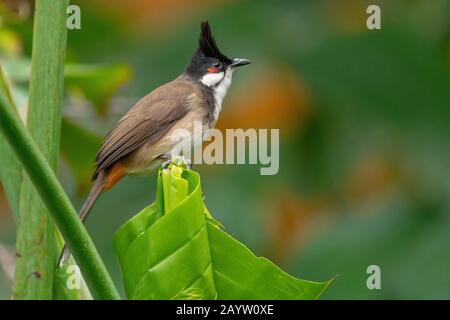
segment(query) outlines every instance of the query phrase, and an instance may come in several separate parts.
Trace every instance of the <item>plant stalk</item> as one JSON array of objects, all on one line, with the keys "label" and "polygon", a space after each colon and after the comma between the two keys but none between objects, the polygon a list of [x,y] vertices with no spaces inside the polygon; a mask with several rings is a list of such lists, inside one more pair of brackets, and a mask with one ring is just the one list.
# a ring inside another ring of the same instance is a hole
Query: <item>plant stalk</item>
[{"label": "plant stalk", "polygon": [[22,165],[45,205],[62,234],[65,240],[71,248],[72,253],[92,294],[95,299],[120,299],[117,291],[93,243],[81,221],[48,162],[31,136],[25,128],[15,112],[7,106],[7,101],[0,94],[0,128]]},{"label": "plant stalk", "polygon": [[[50,0],[36,0],[33,33],[32,59],[27,117],[27,128],[55,173],[57,169],[59,149],[61,114],[61,106],[63,91],[63,75],[67,30],[65,26],[66,11],[69,1],[65,0],[54,1]],[[20,193],[19,220],[17,225],[16,262],[13,295],[14,299],[52,299],[53,287],[55,252],[55,229],[46,209],[28,177],[24,175]]]},{"label": "plant stalk", "polygon": [[[65,24],[66,20],[66,11],[69,1],[65,0],[54,1],[50,0],[36,0],[33,34],[33,52],[31,68],[29,95],[29,104],[27,116],[27,126],[31,135],[37,143],[38,147],[53,171],[57,171],[60,137],[61,115],[61,108],[63,93],[63,85],[64,61],[67,32]],[[40,196],[33,185],[35,181],[24,175],[20,191],[20,199],[18,208],[19,214],[16,218],[18,227],[17,238],[17,254],[13,297],[17,299],[52,299],[54,288],[64,288],[65,277],[61,277],[61,269],[55,284],[53,283],[55,274],[55,255],[58,245],[55,238],[56,231]],[[109,294],[103,294],[100,289],[99,297],[110,298]],[[98,280],[97,286],[101,286],[102,279]],[[16,199],[12,199],[12,207],[16,203]],[[17,186],[12,184],[9,189]],[[14,110],[10,108],[6,111]]]}]

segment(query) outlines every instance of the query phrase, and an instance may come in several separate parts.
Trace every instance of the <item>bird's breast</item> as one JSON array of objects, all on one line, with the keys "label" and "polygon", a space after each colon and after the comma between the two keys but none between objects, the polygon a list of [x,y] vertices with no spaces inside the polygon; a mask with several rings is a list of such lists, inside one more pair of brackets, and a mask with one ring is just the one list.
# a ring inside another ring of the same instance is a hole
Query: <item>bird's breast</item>
[{"label": "bird's breast", "polygon": [[153,143],[149,142],[145,143],[132,154],[128,159],[128,174],[134,174],[144,172],[151,170],[157,169],[160,164],[173,154],[180,154],[180,151],[194,148],[201,144],[205,134],[213,125],[213,121],[208,121],[205,117],[206,110],[203,108],[191,108],[189,112],[181,119],[177,121],[171,129],[157,141]]},{"label": "bird's breast", "polygon": [[226,95],[231,84],[233,72],[233,70],[229,69],[228,69],[225,74],[224,78],[223,79],[220,83],[213,87],[212,88],[214,100],[214,108],[213,112],[214,122],[214,126],[217,121],[220,113],[222,109],[222,103]]}]

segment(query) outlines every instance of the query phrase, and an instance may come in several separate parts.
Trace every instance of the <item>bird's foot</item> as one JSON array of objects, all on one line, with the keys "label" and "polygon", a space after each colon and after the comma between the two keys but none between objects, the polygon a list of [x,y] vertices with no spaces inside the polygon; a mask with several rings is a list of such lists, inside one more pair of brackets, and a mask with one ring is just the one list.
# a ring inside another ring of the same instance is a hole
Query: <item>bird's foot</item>
[{"label": "bird's foot", "polygon": [[164,161],[161,165],[162,169],[167,169],[170,164],[173,163],[174,165],[181,166],[187,169],[191,169],[192,165],[191,160],[186,158],[183,156],[177,156]]},{"label": "bird's foot", "polygon": [[171,160],[175,165],[182,166],[187,169],[190,169],[192,165],[190,159],[186,158],[183,156],[177,156]]},{"label": "bird's foot", "polygon": [[173,161],[170,159],[169,159],[165,161],[161,164],[161,167],[163,170],[168,169],[169,164]]}]

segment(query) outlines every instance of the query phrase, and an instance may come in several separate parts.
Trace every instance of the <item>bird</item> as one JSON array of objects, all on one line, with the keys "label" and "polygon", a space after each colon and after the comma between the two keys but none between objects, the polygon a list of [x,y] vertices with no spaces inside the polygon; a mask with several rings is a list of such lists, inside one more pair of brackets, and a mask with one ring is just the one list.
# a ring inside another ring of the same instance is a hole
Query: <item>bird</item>
[{"label": "bird", "polygon": [[[208,21],[202,21],[200,25],[200,35],[197,48],[184,71],[174,80],[160,86],[149,93],[141,99],[118,121],[116,125],[106,136],[96,156],[91,189],[87,198],[79,211],[79,217],[84,223],[96,200],[101,194],[109,190],[126,175],[138,174],[155,170],[168,161],[174,156],[173,151],[182,142],[172,138],[177,129],[183,129],[193,134],[194,122],[201,123],[204,130],[214,128],[222,108],[222,103],[231,84],[233,73],[237,68],[251,63],[249,59],[237,58],[231,59],[220,51],[214,38]],[[58,264],[61,268],[70,256],[70,250],[66,243],[63,249]]]}]

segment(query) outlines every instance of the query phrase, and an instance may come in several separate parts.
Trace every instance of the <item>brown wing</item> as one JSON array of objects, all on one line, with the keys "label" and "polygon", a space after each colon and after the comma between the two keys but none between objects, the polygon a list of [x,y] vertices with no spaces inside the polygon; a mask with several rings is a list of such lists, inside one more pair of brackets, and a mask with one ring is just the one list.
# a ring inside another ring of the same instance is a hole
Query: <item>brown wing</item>
[{"label": "brown wing", "polygon": [[101,148],[97,154],[95,163],[96,167],[93,176],[94,181],[100,172],[106,169],[120,159],[129,154],[148,141],[153,143],[159,140],[176,122],[187,114],[189,107],[190,98],[196,91],[193,84],[187,81],[175,80],[156,89],[142,99],[119,121],[117,125],[106,137]]}]

